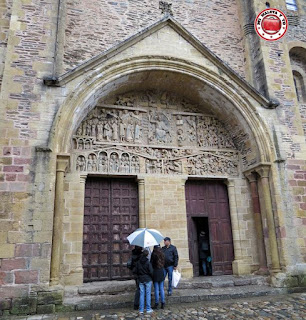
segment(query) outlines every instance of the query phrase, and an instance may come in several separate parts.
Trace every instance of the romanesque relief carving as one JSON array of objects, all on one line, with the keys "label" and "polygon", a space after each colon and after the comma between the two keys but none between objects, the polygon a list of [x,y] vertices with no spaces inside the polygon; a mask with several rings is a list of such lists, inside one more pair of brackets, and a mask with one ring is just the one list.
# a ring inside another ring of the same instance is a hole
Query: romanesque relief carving
[{"label": "romanesque relief carving", "polygon": [[205,153],[197,156],[188,158],[187,165],[187,173],[190,175],[238,175],[238,161],[237,157],[226,157],[225,158],[226,154],[220,155],[209,153]]},{"label": "romanesque relief carving", "polygon": [[91,141],[100,142],[117,142],[142,143],[142,115],[140,110],[131,111],[127,109],[101,108],[95,108],[82,123],[76,132],[77,139],[78,149],[87,149],[83,141],[93,142]]},{"label": "romanesque relief carving", "polygon": [[182,174],[182,162],[178,160],[174,160],[154,159],[146,159],[146,173],[153,174]]},{"label": "romanesque relief carving", "polygon": [[227,131],[221,124],[218,120],[212,117],[207,117],[203,116],[198,119],[197,129],[198,145],[201,147],[207,147],[212,148],[217,146],[219,148],[236,148],[232,140],[232,139]]},{"label": "romanesque relief carving", "polygon": [[167,115],[167,113],[165,112],[160,112],[150,111],[149,114],[149,142],[152,143],[161,143],[165,144],[170,143],[172,142],[171,133],[171,115]]},{"label": "romanesque relief carving", "polygon": [[[200,175],[238,175],[238,162],[236,144],[223,124],[211,115],[201,113],[200,107],[167,92],[155,93],[151,91],[146,92],[130,93],[117,97],[112,101],[108,101],[98,104],[96,108],[91,111],[78,128],[74,136],[75,164],[75,169],[79,171],[98,172],[112,174],[134,174],[138,173],[151,174],[168,174],[175,175],[179,174]],[[236,137],[237,143],[243,143],[244,139],[240,141]]]},{"label": "romanesque relief carving", "polygon": [[117,174],[118,173],[122,174],[139,173],[140,169],[139,156],[132,156],[128,153],[118,151],[110,150],[93,153],[89,153],[86,157],[83,155],[79,155],[76,159],[76,170],[79,171],[96,172]]}]

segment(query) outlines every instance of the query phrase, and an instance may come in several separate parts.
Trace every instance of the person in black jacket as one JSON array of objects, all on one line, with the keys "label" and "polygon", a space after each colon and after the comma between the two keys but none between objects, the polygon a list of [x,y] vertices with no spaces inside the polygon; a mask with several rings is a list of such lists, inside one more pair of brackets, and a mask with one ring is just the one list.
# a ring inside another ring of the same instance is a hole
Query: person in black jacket
[{"label": "person in black jacket", "polygon": [[140,314],[143,314],[144,310],[144,305],[145,297],[146,295],[146,312],[148,313],[152,313],[153,311],[151,307],[151,291],[153,274],[153,270],[151,262],[148,259],[149,252],[146,250],[144,250],[143,253],[140,258],[136,264],[135,273],[137,274],[139,283],[140,293],[139,310]]},{"label": "person in black jacket", "polygon": [[168,296],[172,296],[172,278],[173,270],[177,270],[178,260],[179,260],[178,253],[176,247],[171,244],[171,240],[168,236],[164,238],[164,242],[165,246],[162,249],[165,256],[165,265],[164,270],[165,277],[165,279],[168,273]]},{"label": "person in black jacket", "polygon": [[136,284],[136,289],[134,299],[134,310],[138,310],[139,308],[140,293],[138,276],[137,275],[135,272],[136,264],[140,258],[142,254],[143,250],[143,248],[138,246],[134,246],[136,247],[132,250],[132,255],[130,261],[130,265],[128,265],[128,268],[131,269],[134,275]]},{"label": "person in black jacket", "polygon": [[165,258],[161,248],[160,245],[155,245],[151,257],[151,261],[153,268],[153,280],[155,299],[155,304],[154,308],[158,310],[159,300],[159,295],[160,293],[161,303],[161,309],[164,309],[165,304],[164,283],[164,268]]}]

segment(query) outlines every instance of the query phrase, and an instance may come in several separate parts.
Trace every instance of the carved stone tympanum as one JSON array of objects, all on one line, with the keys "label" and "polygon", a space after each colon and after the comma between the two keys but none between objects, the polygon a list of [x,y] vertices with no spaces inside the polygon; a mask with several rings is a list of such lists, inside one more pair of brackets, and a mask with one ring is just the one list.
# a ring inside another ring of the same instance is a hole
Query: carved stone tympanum
[{"label": "carved stone tympanum", "polygon": [[184,174],[200,176],[229,176],[238,175],[238,152],[230,134],[223,124],[211,115],[202,113],[200,107],[167,92],[156,93],[150,91],[146,92],[134,92],[119,96],[113,101],[107,101],[99,104],[90,112],[77,129],[74,136],[75,166],[76,171],[96,172],[114,174],[134,174],[138,173],[153,174]]}]

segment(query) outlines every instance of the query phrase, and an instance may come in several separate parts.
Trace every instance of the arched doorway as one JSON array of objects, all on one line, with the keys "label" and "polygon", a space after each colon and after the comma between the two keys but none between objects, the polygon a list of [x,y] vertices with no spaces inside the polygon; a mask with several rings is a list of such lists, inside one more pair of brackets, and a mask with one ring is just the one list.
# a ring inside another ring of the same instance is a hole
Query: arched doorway
[{"label": "arched doorway", "polygon": [[[126,76],[122,74],[111,78],[108,84],[95,84],[95,79],[90,86],[86,86],[79,93],[78,99],[69,98],[67,107],[61,110],[56,127],[64,119],[69,119],[69,126],[55,133],[54,140],[56,148],[70,154],[70,171],[66,178],[72,189],[78,189],[77,197],[83,193],[87,176],[119,176],[132,177],[138,179],[139,205],[139,226],[159,226],[162,230],[167,224],[167,217],[171,217],[170,229],[164,229],[166,233],[173,232],[181,253],[181,267],[186,276],[190,276],[192,272],[189,259],[185,198],[185,181],[190,176],[231,180],[229,196],[234,238],[235,263],[240,266],[249,264],[243,256],[241,242],[243,238],[239,224],[239,212],[232,197],[238,197],[235,182],[248,187],[242,171],[263,161],[267,162],[271,154],[264,152],[269,149],[262,124],[249,106],[228,87],[223,85],[217,86],[218,78],[213,79],[216,83],[208,83],[197,75],[192,76],[188,64],[188,74],[174,70],[157,70],[151,66],[145,71],[128,72]],[[78,252],[79,258],[70,269],[79,274],[79,281],[83,282],[82,252]],[[212,139],[206,143],[206,136],[216,135],[212,129],[211,135],[202,135],[212,123],[221,139]],[[250,248],[256,246],[256,237],[253,233],[252,239],[246,239]],[[83,237],[83,228],[76,231],[78,243]],[[163,188],[166,183],[168,190],[158,194],[158,188]],[[246,203],[244,211],[251,210]],[[165,218],[158,216],[164,210]],[[205,164],[200,170],[197,163]],[[82,107],[78,105],[76,101],[82,101]],[[71,272],[63,277],[69,279]],[[251,219],[248,225],[253,223]]]}]

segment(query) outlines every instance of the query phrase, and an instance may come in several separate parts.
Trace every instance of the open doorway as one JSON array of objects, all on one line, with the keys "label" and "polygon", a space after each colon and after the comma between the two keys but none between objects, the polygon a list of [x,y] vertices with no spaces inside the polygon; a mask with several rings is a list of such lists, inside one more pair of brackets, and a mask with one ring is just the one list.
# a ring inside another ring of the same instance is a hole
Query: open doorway
[{"label": "open doorway", "polygon": [[193,217],[192,220],[194,221],[195,229],[197,237],[197,245],[198,249],[197,256],[197,260],[199,261],[198,266],[198,272],[199,276],[210,276],[212,275],[212,271],[210,243],[210,239],[209,228],[208,217]]}]

